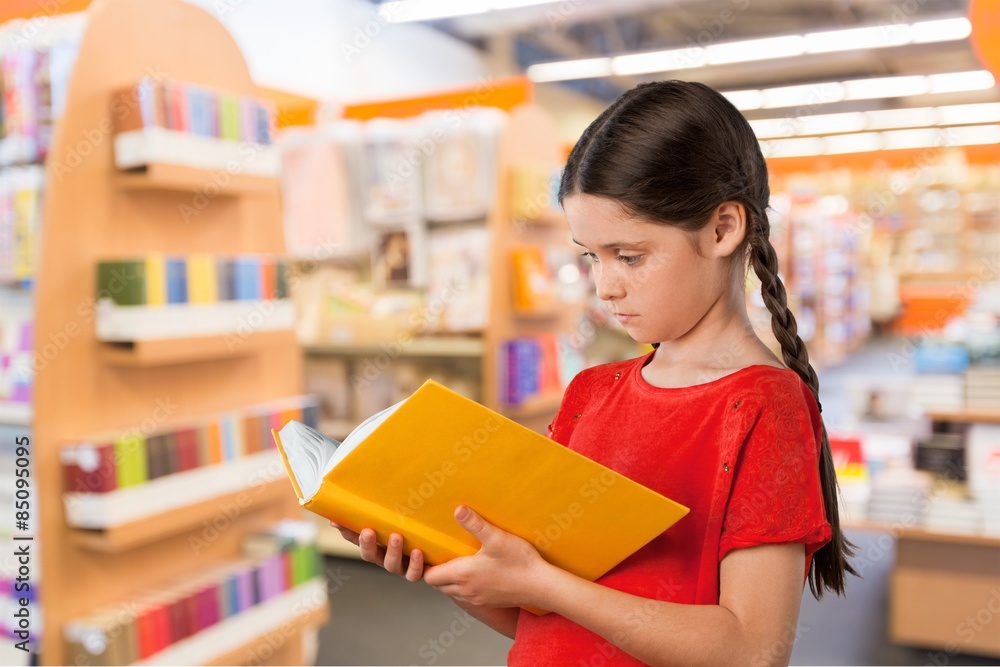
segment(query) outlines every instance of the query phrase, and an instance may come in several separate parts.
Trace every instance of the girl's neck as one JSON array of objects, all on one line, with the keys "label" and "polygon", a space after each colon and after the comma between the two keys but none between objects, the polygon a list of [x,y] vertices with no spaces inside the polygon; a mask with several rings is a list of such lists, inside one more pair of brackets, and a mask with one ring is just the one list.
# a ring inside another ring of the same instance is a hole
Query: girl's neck
[{"label": "girl's neck", "polygon": [[681,337],[670,341],[661,342],[653,358],[644,369],[646,380],[659,380],[662,386],[685,386],[711,380],[751,365],[761,364],[784,367],[779,360],[757,336],[747,314],[743,291],[734,291],[719,299],[693,328]]}]

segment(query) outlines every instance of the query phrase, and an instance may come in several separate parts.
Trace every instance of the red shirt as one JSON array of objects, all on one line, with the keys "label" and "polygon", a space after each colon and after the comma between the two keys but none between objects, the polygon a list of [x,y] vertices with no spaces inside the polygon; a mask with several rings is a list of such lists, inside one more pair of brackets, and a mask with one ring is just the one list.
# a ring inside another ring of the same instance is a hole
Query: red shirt
[{"label": "red shirt", "polygon": [[[682,388],[659,388],[646,383],[639,370],[652,358],[652,353],[637,359],[595,367],[581,372],[569,385],[548,437],[690,508],[689,515],[599,579],[600,584],[646,598],[690,604],[719,604],[719,563],[731,549],[770,543],[804,543],[808,568],[813,552],[831,539],[831,527],[826,520],[818,467],[821,427],[817,404],[808,387],[793,371],[757,364],[708,383]],[[555,613],[539,617],[522,610],[508,659],[509,665],[570,665],[576,667],[642,664],[605,639]]]}]

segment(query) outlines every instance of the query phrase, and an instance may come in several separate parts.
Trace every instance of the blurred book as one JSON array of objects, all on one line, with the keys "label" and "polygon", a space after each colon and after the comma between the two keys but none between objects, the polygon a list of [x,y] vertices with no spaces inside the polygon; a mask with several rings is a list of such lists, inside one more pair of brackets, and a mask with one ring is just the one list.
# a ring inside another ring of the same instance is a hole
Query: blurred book
[{"label": "blurred book", "polygon": [[923,524],[923,508],[933,486],[934,478],[932,474],[901,465],[889,467],[873,478],[871,496],[868,509],[868,515],[871,520],[890,524],[919,525]]},{"label": "blurred book", "polygon": [[490,295],[489,259],[491,252],[492,233],[483,225],[464,225],[462,226],[430,229],[428,238],[429,270],[426,317],[429,330],[444,332],[476,332],[485,330],[489,316]]}]

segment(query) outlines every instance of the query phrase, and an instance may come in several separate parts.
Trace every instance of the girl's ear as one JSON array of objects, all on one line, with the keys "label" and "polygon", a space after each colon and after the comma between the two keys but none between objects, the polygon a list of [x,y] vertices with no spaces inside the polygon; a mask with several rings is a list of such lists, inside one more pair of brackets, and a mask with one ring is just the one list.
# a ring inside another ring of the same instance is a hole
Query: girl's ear
[{"label": "girl's ear", "polygon": [[742,203],[730,201],[722,204],[715,210],[707,225],[703,229],[706,233],[707,253],[709,257],[727,257],[733,254],[740,246],[746,236],[747,230],[747,217],[745,208]]}]

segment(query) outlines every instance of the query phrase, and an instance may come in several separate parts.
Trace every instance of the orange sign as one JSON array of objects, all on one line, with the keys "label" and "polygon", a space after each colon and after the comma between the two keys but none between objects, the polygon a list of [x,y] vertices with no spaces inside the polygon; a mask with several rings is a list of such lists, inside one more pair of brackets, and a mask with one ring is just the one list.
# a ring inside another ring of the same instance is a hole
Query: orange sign
[{"label": "orange sign", "polygon": [[83,11],[91,4],[92,0],[1,0],[0,5],[0,23],[17,18],[24,18],[43,17]]}]

